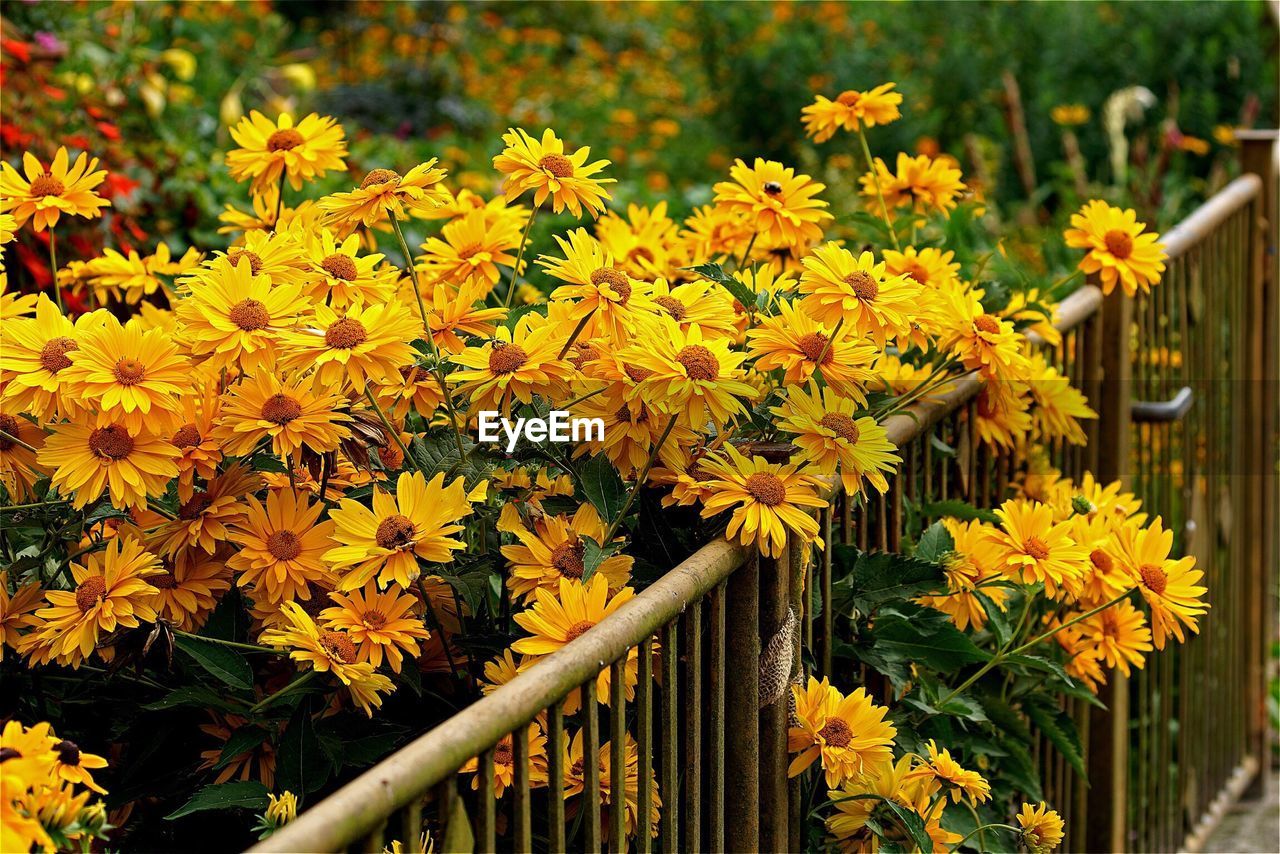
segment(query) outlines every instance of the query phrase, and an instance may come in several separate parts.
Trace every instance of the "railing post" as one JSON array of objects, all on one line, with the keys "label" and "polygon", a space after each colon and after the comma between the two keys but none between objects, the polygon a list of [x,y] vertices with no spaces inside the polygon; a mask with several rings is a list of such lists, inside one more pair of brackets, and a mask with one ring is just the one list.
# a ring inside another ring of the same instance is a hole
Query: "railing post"
[{"label": "railing post", "polygon": [[1266,701],[1268,648],[1276,633],[1274,597],[1276,567],[1280,560],[1278,541],[1280,525],[1280,479],[1277,475],[1277,458],[1280,453],[1280,318],[1280,285],[1277,281],[1277,199],[1280,195],[1276,130],[1238,131],[1243,172],[1257,174],[1262,181],[1261,196],[1253,203],[1249,234],[1250,250],[1248,305],[1249,317],[1246,376],[1250,386],[1244,390],[1250,428],[1246,453],[1248,470],[1235,473],[1247,479],[1249,528],[1243,540],[1252,550],[1245,564],[1251,568],[1250,589],[1252,603],[1247,636],[1249,722],[1249,746],[1259,760],[1259,770],[1249,794],[1262,795],[1270,772],[1271,738]]},{"label": "railing post", "polygon": [[788,826],[789,808],[787,777],[787,738],[788,710],[787,695],[791,673],[793,644],[790,634],[797,628],[790,622],[791,550],[788,546],[777,559],[762,560],[760,564],[760,598],[759,635],[763,653],[755,669],[760,683],[759,737],[760,839],[762,850],[781,852],[790,850]]},{"label": "railing post", "polygon": [[[1090,709],[1088,751],[1089,799],[1094,804],[1086,833],[1085,850],[1091,852],[1126,851],[1129,733],[1129,681],[1117,670],[1112,671],[1109,682],[1100,692],[1100,698],[1108,709]],[[1098,477],[1103,483],[1118,479],[1126,483],[1130,480],[1131,390],[1131,335],[1132,301],[1118,286],[1104,301],[1101,311],[1100,345],[1102,358],[1096,385],[1098,389]]]},{"label": "railing post", "polygon": [[759,851],[759,779],[760,757],[759,730],[759,685],[758,674],[760,647],[759,618],[761,560],[754,552],[745,564],[728,578],[726,592],[726,631],[725,773],[726,791],[724,820],[726,851],[752,854]]}]

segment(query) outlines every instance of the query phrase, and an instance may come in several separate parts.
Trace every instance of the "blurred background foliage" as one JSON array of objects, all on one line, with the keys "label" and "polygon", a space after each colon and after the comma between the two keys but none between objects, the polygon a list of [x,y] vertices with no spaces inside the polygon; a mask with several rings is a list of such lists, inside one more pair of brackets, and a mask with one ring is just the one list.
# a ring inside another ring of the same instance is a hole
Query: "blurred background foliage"
[{"label": "blurred background foliage", "polygon": [[[132,3],[3,1],[3,156],[15,162],[25,148],[47,158],[60,143],[92,151],[114,173],[111,233],[122,246],[154,243],[153,234],[206,248],[219,245],[216,198],[244,198],[221,166],[228,125],[247,110],[333,113],[352,138],[351,173],[439,156],[457,185],[492,195],[497,182],[490,164],[507,126],[553,127],[565,138],[615,162],[616,206],[666,199],[677,217],[706,200],[734,157],[762,155],[799,166],[827,183],[833,200],[852,193],[859,169],[851,136],[818,146],[805,139],[798,116],[813,96],[895,80],[905,95],[904,120],[874,132],[874,148],[953,155],[987,206],[990,223],[1010,240],[1033,244],[1040,226],[1057,227],[1086,193],[1137,207],[1141,216],[1165,228],[1231,176],[1234,167],[1232,128],[1276,125],[1276,28],[1264,2],[918,3],[481,3],[276,2]],[[24,254],[38,277],[41,251]],[[340,175],[326,191],[350,182]]]}]

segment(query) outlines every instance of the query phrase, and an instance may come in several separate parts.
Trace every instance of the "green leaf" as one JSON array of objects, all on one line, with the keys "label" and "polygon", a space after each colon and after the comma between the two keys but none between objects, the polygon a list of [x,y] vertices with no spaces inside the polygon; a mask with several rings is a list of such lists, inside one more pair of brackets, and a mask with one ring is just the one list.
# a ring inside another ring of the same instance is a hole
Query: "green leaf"
[{"label": "green leaf", "polygon": [[616,543],[603,546],[591,538],[585,536],[581,538],[584,546],[584,553],[583,558],[584,570],[580,581],[585,584],[604,561],[613,554],[617,547]]},{"label": "green leaf", "polygon": [[1002,744],[1008,755],[999,761],[999,768],[1002,776],[1016,787],[1027,801],[1042,801],[1043,797],[1041,785],[1034,762],[1028,749],[1021,744],[1011,742]]},{"label": "green leaf", "polygon": [[242,690],[251,690],[253,683],[252,670],[247,660],[235,649],[196,637],[183,635],[175,635],[174,644],[181,650],[186,653],[208,672],[229,686]]},{"label": "green leaf", "polygon": [[994,602],[987,594],[980,590],[975,589],[969,592],[978,599],[987,615],[987,626],[999,647],[1005,647],[1010,641],[1013,631],[1007,613]]},{"label": "green leaf", "polygon": [[261,744],[264,739],[265,731],[255,726],[242,726],[232,732],[224,744],[217,762],[214,766],[215,769],[222,768],[237,757],[251,750]]},{"label": "green leaf", "polygon": [[157,711],[186,706],[219,708],[223,710],[243,712],[244,705],[230,700],[227,696],[213,689],[203,686],[186,686],[173,691],[160,700],[141,706],[146,711]]},{"label": "green leaf", "polygon": [[531,313],[537,313],[545,316],[546,310],[546,303],[531,303],[517,306],[509,311],[502,324],[505,328],[513,330],[520,319]]},{"label": "green leaf", "polygon": [[323,786],[328,779],[332,766],[316,733],[310,710],[311,701],[302,703],[295,711],[280,740],[277,752],[277,787],[299,794],[314,792]]},{"label": "green leaf", "polygon": [[720,285],[730,292],[743,307],[748,309],[756,305],[757,295],[742,282],[726,272],[719,263],[707,263],[687,268],[709,280]]},{"label": "green leaf", "polygon": [[984,312],[991,314],[997,314],[1002,311],[1008,306],[1011,299],[1011,293],[1007,285],[994,281],[989,281],[981,284],[984,294],[981,301]]},{"label": "green leaf", "polygon": [[963,521],[970,521],[977,519],[990,524],[999,524],[999,519],[992,510],[979,508],[960,500],[945,500],[936,502],[927,503],[921,506],[920,511],[922,515],[931,516],[951,517]]},{"label": "green leaf", "polygon": [[871,613],[885,603],[910,599],[917,596],[938,591],[946,584],[945,574],[938,564],[895,553],[883,552],[862,552],[852,546],[835,545],[833,555],[840,579],[834,586],[833,604],[841,613],[850,614],[855,609],[863,614]]},{"label": "green leaf", "polygon": [[577,468],[577,474],[584,495],[596,509],[604,522],[609,525],[617,516],[626,502],[627,494],[626,487],[607,457],[602,454],[592,457]]},{"label": "green leaf", "polygon": [[957,629],[945,614],[909,603],[882,608],[871,631],[875,649],[889,659],[921,665],[942,672],[955,672],[967,665],[987,660],[989,654],[976,646],[966,634]]},{"label": "green leaf", "polygon": [[1058,751],[1081,776],[1086,775],[1079,738],[1073,719],[1054,704],[1057,699],[1032,698],[1023,704],[1024,711],[1035,725],[1050,741]]},{"label": "green leaf", "polygon": [[257,781],[237,781],[220,784],[206,785],[183,806],[166,816],[165,820],[174,820],[193,813],[202,811],[241,808],[260,810],[268,805],[268,791],[264,785]]},{"label": "green leaf", "polygon": [[882,801],[895,815],[905,828],[916,846],[924,854],[932,854],[933,848],[932,840],[928,833],[923,819],[918,813],[891,800]]},{"label": "green leaf", "polygon": [[923,533],[918,540],[914,554],[915,558],[933,563],[940,563],[947,554],[954,550],[954,541],[951,535],[941,521],[934,523],[927,529]]},{"label": "green leaf", "polygon": [[1049,673],[1062,683],[1062,687],[1071,687],[1076,684],[1061,664],[1046,657],[1022,654],[1005,656],[1003,662],[1006,666],[1013,665],[1014,672],[1020,672],[1017,668],[1029,669]]}]

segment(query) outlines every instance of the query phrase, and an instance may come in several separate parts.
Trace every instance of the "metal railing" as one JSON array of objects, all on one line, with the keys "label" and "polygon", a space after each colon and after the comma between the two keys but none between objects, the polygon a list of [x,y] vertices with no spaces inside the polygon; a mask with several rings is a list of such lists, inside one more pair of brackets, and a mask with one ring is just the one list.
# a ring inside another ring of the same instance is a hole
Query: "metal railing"
[{"label": "metal railing", "polygon": [[[787,780],[785,683],[802,672],[830,673],[834,647],[832,599],[831,548],[811,562],[797,544],[773,561],[731,542],[707,544],[589,631],[390,756],[256,846],[253,851],[379,851],[391,836],[416,853],[426,810],[438,850],[496,851],[501,824],[504,850],[625,850],[630,842],[639,850],[800,851],[799,782]],[[1275,564],[1275,431],[1276,338],[1280,338],[1274,287],[1264,287],[1263,220],[1261,181],[1246,175],[1166,235],[1171,271],[1151,299],[1133,301],[1086,286],[1063,302],[1057,322],[1063,341],[1044,352],[1099,409],[1100,419],[1086,423],[1087,446],[1052,445],[1051,461],[1068,477],[1092,470],[1104,478],[1123,477],[1169,521],[1192,519],[1177,492],[1205,496],[1210,483],[1231,483],[1238,532],[1222,548],[1198,537],[1213,604],[1203,635],[1165,663],[1156,655],[1131,684],[1112,680],[1109,713],[1067,700],[1085,743],[1090,780],[1080,779],[1046,741],[1037,752],[1047,795],[1066,820],[1065,850],[1172,849],[1212,810],[1214,798],[1257,763],[1266,729],[1252,702],[1261,703],[1263,637],[1271,624],[1265,603]],[[884,425],[904,459],[886,494],[857,503],[837,494],[820,516],[824,539],[874,550],[900,547],[906,509],[953,497],[988,506],[1005,494],[1014,472],[1013,455],[981,443],[972,428],[981,382],[971,374]],[[1208,366],[1218,346],[1239,331],[1247,336],[1213,363],[1260,381],[1259,396],[1232,395],[1185,373],[1149,370],[1144,360],[1160,346],[1188,350],[1182,366]],[[563,701],[579,690],[581,757],[595,757],[608,742],[608,777],[589,759],[573,770],[584,791],[566,812]],[[1194,400],[1181,433],[1175,422],[1129,424],[1134,394],[1160,401],[1185,385],[1193,387]],[[1168,320],[1192,305],[1187,290],[1193,280],[1212,293],[1203,306],[1232,306],[1209,340]],[[1195,704],[1225,688],[1242,710],[1226,736],[1224,709],[1199,714]],[[515,763],[510,795],[496,799],[492,772],[496,756]],[[548,746],[534,776],[527,725],[541,719]],[[459,790],[459,769],[477,757],[476,791]],[[627,768],[627,706],[634,706],[634,767]],[[1234,470],[1270,473],[1249,479],[1234,478],[1216,462],[1227,453]],[[597,704],[597,676],[608,671],[610,704]],[[647,831],[655,795],[662,802],[654,839]],[[886,703],[889,688],[868,677],[866,688]],[[634,696],[626,697],[627,668],[634,654]],[[1254,349],[1261,353],[1255,366],[1237,366]],[[621,795],[633,774],[634,806]],[[1230,442],[1230,426],[1253,430]],[[1144,765],[1177,773],[1143,775]],[[1227,647],[1233,663],[1216,671]],[[1256,299],[1256,311],[1243,311],[1243,299]],[[636,829],[628,836],[628,809]]]}]

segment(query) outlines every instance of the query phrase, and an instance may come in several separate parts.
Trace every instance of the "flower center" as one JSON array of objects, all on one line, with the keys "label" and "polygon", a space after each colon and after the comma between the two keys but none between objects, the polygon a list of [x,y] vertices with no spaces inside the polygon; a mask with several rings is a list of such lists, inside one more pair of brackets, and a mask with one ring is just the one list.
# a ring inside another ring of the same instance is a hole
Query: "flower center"
[{"label": "flower center", "polygon": [[846,722],[838,718],[831,718],[819,732],[820,736],[825,740],[826,744],[832,747],[841,748],[848,746],[852,739],[852,731]]},{"label": "flower center", "polygon": [[624,372],[633,382],[640,383],[652,376],[654,371],[631,364],[624,365]]},{"label": "flower center", "polygon": [[0,428],[7,436],[0,436],[0,451],[9,451],[15,446],[15,442],[11,439],[7,437],[10,436],[17,437],[19,432],[19,426],[16,418],[6,414],[0,414]]},{"label": "flower center", "polygon": [[345,633],[336,631],[323,631],[320,636],[319,641],[322,647],[330,656],[345,664],[353,664],[356,659],[356,646]]},{"label": "flower center", "polygon": [[335,253],[327,256],[321,261],[321,267],[328,273],[335,278],[347,281],[355,280],[358,276],[358,271],[353,257],[343,253]]},{"label": "flower center", "polygon": [[302,551],[301,541],[295,532],[288,530],[280,530],[272,533],[266,538],[266,548],[271,555],[278,560],[287,561],[296,559]]},{"label": "flower center", "polygon": [[162,574],[151,576],[146,579],[149,584],[158,589],[173,589],[177,587],[177,580],[171,569],[166,569]]},{"label": "flower center", "polygon": [[856,106],[860,99],[860,93],[853,90],[848,90],[841,93],[837,96],[836,101],[842,105],[848,107]]},{"label": "flower center", "polygon": [[261,419],[280,425],[284,425],[299,417],[302,413],[302,406],[295,398],[279,393],[265,399],[261,409]]},{"label": "flower center", "polygon": [[528,355],[523,348],[515,344],[506,344],[502,346],[497,346],[491,352],[489,358],[489,369],[496,374],[508,374],[515,371],[528,362]]},{"label": "flower center", "polygon": [[234,250],[228,253],[227,258],[233,267],[238,266],[239,262],[242,258],[248,260],[251,274],[258,275],[262,270],[264,265],[262,259],[257,253],[247,250]]},{"label": "flower center", "polygon": [[566,631],[566,643],[575,640],[595,625],[594,623],[587,621],[583,621],[574,624]]},{"label": "flower center", "polygon": [[984,388],[977,400],[977,411],[980,418],[987,419],[991,419],[998,415],[999,411],[993,399]]},{"label": "flower center", "polygon": [[75,599],[77,606],[81,613],[87,613],[101,600],[105,598],[106,590],[105,579],[101,576],[89,576],[76,588]]},{"label": "flower center", "polygon": [[1048,558],[1050,553],[1048,545],[1040,538],[1034,535],[1023,541],[1023,549],[1024,553],[1037,560],[1042,560]]},{"label": "flower center", "polygon": [[840,413],[828,413],[821,418],[819,424],[835,432],[837,436],[855,444],[861,435],[853,417]]},{"label": "flower center", "polygon": [[207,492],[199,492],[190,499],[182,504],[178,511],[178,518],[184,520],[193,520],[200,516],[204,511],[208,509],[213,502],[212,496]]},{"label": "flower center", "polygon": [[398,184],[402,177],[393,170],[379,168],[369,171],[361,184],[361,189],[366,189],[372,186],[390,183]]},{"label": "flower center", "polygon": [[34,197],[60,196],[66,191],[63,182],[48,173],[44,173],[31,182],[30,187],[30,194]]},{"label": "flower center", "polygon": [[18,759],[22,758],[21,752],[11,747],[0,748],[0,764],[11,759]]},{"label": "flower center", "polygon": [[625,404],[618,409],[614,416],[615,420],[621,423],[628,424],[632,423],[639,424],[645,423],[648,419],[648,414],[646,409],[642,406],[638,412],[633,414],[628,405]]},{"label": "flower center", "polygon": [[116,364],[113,370],[113,374],[119,383],[126,386],[133,386],[141,382],[145,375],[145,366],[138,360],[130,358],[122,358]]},{"label": "flower center", "polygon": [[1109,573],[1113,567],[1113,562],[1111,557],[1102,549],[1098,548],[1093,550],[1090,554],[1090,561],[1096,569],[1104,573]]},{"label": "flower center", "polygon": [[511,744],[503,742],[495,746],[494,751],[494,764],[504,766],[513,764],[513,748]]},{"label": "flower center", "polygon": [[325,341],[327,346],[336,349],[351,349],[366,341],[368,336],[365,327],[358,321],[352,318],[345,317],[338,320],[326,330]]},{"label": "flower center", "polygon": [[600,286],[606,284],[619,295],[618,304],[626,305],[632,292],[632,288],[629,279],[623,271],[607,267],[597,269],[591,274],[590,279],[593,285]]},{"label": "flower center", "polygon": [[996,317],[985,313],[974,319],[974,326],[978,331],[990,334],[996,334],[1000,331],[999,321]]},{"label": "flower center", "polygon": [[375,538],[376,543],[379,547],[390,550],[401,550],[411,545],[416,531],[414,524],[405,516],[397,514],[386,518],[379,525],[376,531]]},{"label": "flower center", "polygon": [[1110,230],[1104,236],[1103,240],[1108,252],[1118,259],[1125,260],[1131,255],[1134,243],[1132,237],[1126,232],[1119,230]]},{"label": "flower center", "polygon": [[581,370],[584,365],[599,358],[601,354],[595,346],[589,342],[580,341],[574,343],[573,349],[575,354],[570,360],[577,370]]},{"label": "flower center", "polygon": [[1161,567],[1150,564],[1141,565],[1139,572],[1143,585],[1157,595],[1161,595],[1165,592],[1168,582],[1168,577],[1165,571]]},{"label": "flower center", "polygon": [[238,303],[230,309],[228,317],[239,329],[246,331],[255,331],[267,327],[270,323],[270,316],[264,304],[254,299],[245,299]]},{"label": "flower center", "polygon": [[904,275],[922,285],[927,285],[929,281],[929,275],[927,270],[918,264],[913,263],[904,271]]},{"label": "flower center", "polygon": [[763,184],[763,191],[770,196],[777,197],[783,190],[781,183],[774,181],[768,181]]},{"label": "flower center", "polygon": [[584,556],[585,552],[585,545],[580,540],[572,542],[566,541],[555,548],[551,555],[551,563],[562,576],[576,580],[582,578],[585,572]]},{"label": "flower center", "polygon": [[79,349],[78,344],[70,338],[64,337],[58,337],[49,340],[42,348],[39,359],[41,366],[52,374],[56,374],[73,363],[65,353]]},{"label": "flower center", "polygon": [[679,300],[675,298],[667,296],[654,297],[654,302],[663,307],[671,317],[677,321],[683,320],[686,316],[687,310],[684,304]]},{"label": "flower center", "polygon": [[714,380],[719,376],[719,362],[709,349],[704,346],[695,344],[683,347],[677,355],[677,360],[685,369],[687,374],[691,379],[707,381]]},{"label": "flower center", "polygon": [[363,626],[367,629],[378,631],[385,627],[387,620],[386,616],[381,612],[376,610],[372,610],[364,613],[361,618]]},{"label": "flower center", "polygon": [[101,459],[119,460],[129,456],[134,446],[133,439],[124,427],[117,425],[112,425],[107,427],[95,429],[88,438],[88,448]]},{"label": "flower center", "polygon": [[851,287],[855,297],[864,302],[874,301],[878,297],[879,287],[873,275],[861,270],[857,270],[844,277],[843,281]]},{"label": "flower center", "polygon": [[539,167],[557,178],[564,178],[571,177],[574,173],[574,167],[572,161],[567,157],[561,154],[550,153],[543,156],[538,163]]},{"label": "flower center", "polygon": [[75,742],[68,740],[61,740],[53,746],[58,755],[58,761],[62,764],[72,766],[78,766],[80,761],[80,750]]},{"label": "flower center", "polygon": [[304,143],[304,137],[295,128],[286,128],[275,131],[268,137],[266,147],[269,152],[288,151]]},{"label": "flower center", "polygon": [[799,338],[796,343],[798,347],[808,361],[817,362],[821,356],[823,365],[828,364],[834,359],[834,351],[828,347],[830,339],[822,333],[814,332],[805,335]]},{"label": "flower center", "polygon": [[746,479],[745,486],[746,491],[760,503],[772,507],[784,503],[786,496],[786,489],[784,484],[776,475],[766,472],[758,472],[751,475]]}]

